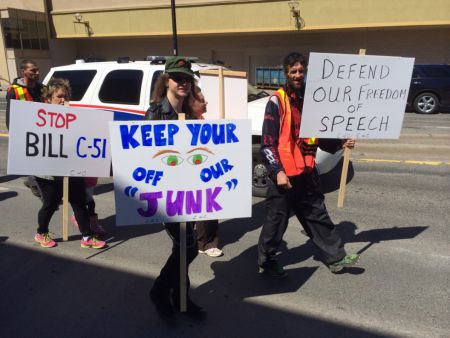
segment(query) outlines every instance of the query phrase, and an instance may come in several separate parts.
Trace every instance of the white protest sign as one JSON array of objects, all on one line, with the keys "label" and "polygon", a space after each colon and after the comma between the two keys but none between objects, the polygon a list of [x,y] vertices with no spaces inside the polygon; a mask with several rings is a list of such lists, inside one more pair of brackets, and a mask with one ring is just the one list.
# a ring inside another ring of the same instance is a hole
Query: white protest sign
[{"label": "white protest sign", "polygon": [[[246,119],[248,116],[248,81],[246,77],[234,76],[230,76],[226,74],[247,74],[244,72],[238,72],[224,71],[224,116],[228,119]],[[210,120],[220,119],[220,100],[219,79],[219,75],[210,74],[212,71],[202,71],[199,85],[201,86],[203,95],[208,103],[207,112],[203,116],[205,119]]]},{"label": "white protest sign", "polygon": [[251,217],[251,135],[250,120],[225,120],[211,121],[201,120],[187,121],[116,121],[110,123],[111,147],[112,152],[117,225],[128,225],[167,222],[181,222],[225,218]]},{"label": "white protest sign", "polygon": [[11,100],[10,111],[10,123],[7,173],[17,175],[83,176],[92,177],[110,177],[110,170],[111,160],[108,127],[108,122],[113,119],[113,112],[109,111],[76,108],[42,103]]},{"label": "white protest sign", "polygon": [[300,133],[301,137],[338,138],[374,138],[397,139],[400,135],[410,84],[414,62],[414,58],[317,53],[311,53],[308,66],[307,79]]}]

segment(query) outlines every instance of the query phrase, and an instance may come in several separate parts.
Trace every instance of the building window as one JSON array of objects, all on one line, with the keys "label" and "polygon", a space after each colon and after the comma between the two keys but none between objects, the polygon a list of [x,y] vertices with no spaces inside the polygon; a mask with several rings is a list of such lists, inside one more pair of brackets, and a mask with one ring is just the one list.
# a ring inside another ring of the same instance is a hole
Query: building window
[{"label": "building window", "polygon": [[19,12],[13,11],[9,18],[1,19],[1,24],[3,29],[5,45],[6,48],[42,50],[48,50],[49,48],[46,25],[45,21],[41,21],[36,18],[34,19],[21,19]]},{"label": "building window", "polygon": [[107,103],[122,104],[139,105],[140,101],[141,86],[143,77],[143,72],[140,70],[131,70],[126,69],[122,70],[115,70],[107,74],[101,87],[99,94],[99,98],[102,102]]}]

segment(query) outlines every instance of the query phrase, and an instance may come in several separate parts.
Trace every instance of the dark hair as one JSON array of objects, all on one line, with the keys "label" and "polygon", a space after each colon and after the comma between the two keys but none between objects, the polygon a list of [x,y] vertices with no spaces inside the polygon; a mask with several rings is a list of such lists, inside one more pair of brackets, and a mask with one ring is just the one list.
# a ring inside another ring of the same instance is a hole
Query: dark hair
[{"label": "dark hair", "polygon": [[44,101],[49,100],[50,100],[54,92],[55,92],[60,89],[62,89],[67,92],[70,100],[71,94],[71,90],[69,81],[65,79],[61,78],[51,78],[46,86],[43,87],[42,92],[42,97]]},{"label": "dark hair", "polygon": [[305,58],[301,53],[295,52],[290,52],[283,60],[283,69],[285,74],[287,74],[288,70],[288,68],[293,66],[297,63],[299,63],[304,67],[306,68],[307,63]]},{"label": "dark hair", "polygon": [[33,64],[31,65],[37,66],[37,63],[35,61],[28,59],[26,59],[22,61],[20,66],[22,71],[26,69],[28,64]]}]

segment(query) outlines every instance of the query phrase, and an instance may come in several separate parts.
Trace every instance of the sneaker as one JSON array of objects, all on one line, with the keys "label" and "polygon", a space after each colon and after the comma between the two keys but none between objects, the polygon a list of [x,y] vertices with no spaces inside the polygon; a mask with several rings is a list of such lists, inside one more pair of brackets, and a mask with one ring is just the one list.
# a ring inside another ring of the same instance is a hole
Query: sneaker
[{"label": "sneaker", "polygon": [[354,254],[349,254],[347,255],[342,259],[336,262],[329,265],[328,266],[331,272],[336,273],[340,271],[345,267],[348,267],[353,265],[357,263],[360,257],[360,255],[356,253],[352,253]]},{"label": "sneaker", "polygon": [[105,247],[106,246],[106,242],[99,240],[94,236],[92,236],[87,240],[81,239],[81,248],[87,248],[100,249]]},{"label": "sneaker", "polygon": [[268,275],[270,277],[278,279],[282,279],[287,277],[287,274],[283,267],[276,261],[270,261],[264,265],[259,267],[259,273]]},{"label": "sneaker", "polygon": [[199,254],[200,253],[204,254],[210,257],[219,257],[223,255],[223,251],[217,248],[209,248],[211,249],[203,250],[199,250]]},{"label": "sneaker", "polygon": [[37,233],[34,238],[35,241],[39,243],[41,247],[48,248],[50,248],[56,246],[56,242],[51,238],[48,232],[47,233],[41,234]]},{"label": "sneaker", "polygon": [[79,226],[74,214],[72,214],[70,218],[71,223],[77,228],[79,229]]}]

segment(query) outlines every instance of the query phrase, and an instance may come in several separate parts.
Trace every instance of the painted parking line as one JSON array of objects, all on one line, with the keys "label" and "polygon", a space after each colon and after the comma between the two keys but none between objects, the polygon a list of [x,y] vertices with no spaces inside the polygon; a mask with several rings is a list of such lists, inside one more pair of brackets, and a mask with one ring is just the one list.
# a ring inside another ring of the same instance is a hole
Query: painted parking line
[{"label": "painted parking line", "polygon": [[405,164],[424,165],[438,166],[441,165],[450,165],[450,162],[431,161],[427,161],[407,160],[398,160],[378,159],[368,159],[362,158],[364,159],[353,159],[351,160],[356,162],[377,163],[401,163]]}]

